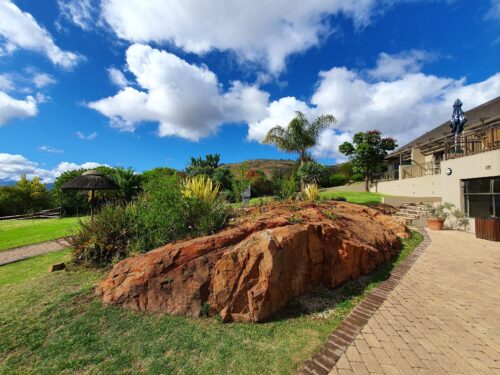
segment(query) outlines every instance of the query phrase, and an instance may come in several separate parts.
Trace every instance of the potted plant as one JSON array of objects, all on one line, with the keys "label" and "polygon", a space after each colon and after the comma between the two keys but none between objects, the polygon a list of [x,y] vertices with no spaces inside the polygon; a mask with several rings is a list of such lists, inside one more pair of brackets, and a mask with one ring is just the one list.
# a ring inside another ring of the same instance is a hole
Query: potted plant
[{"label": "potted plant", "polygon": [[450,211],[454,206],[450,203],[445,203],[441,204],[433,205],[435,204],[429,204],[426,206],[428,213],[427,222],[429,229],[434,230],[442,230],[446,220],[450,215]]}]

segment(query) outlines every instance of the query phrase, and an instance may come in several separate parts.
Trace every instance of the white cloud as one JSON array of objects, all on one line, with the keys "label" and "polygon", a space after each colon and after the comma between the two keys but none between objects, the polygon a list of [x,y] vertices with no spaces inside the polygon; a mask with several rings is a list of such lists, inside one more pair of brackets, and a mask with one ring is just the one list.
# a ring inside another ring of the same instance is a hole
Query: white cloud
[{"label": "white cloud", "polygon": [[35,73],[33,77],[33,82],[37,88],[42,88],[48,85],[55,84],[56,80],[50,75],[45,73]]},{"label": "white cloud", "polygon": [[39,149],[37,150],[50,153],[64,153],[64,150],[55,148],[51,146],[47,145],[43,145],[37,148]]},{"label": "white cloud", "polygon": [[125,87],[130,84],[129,83],[123,72],[113,67],[111,67],[107,69],[108,75],[109,78],[112,83],[120,87]]},{"label": "white cloud", "polygon": [[263,116],[269,95],[253,86],[248,86],[237,81],[232,83],[231,87],[224,93],[215,74],[205,66],[191,65],[173,54],[140,44],[135,44],[128,48],[126,56],[129,71],[133,73],[141,90],[130,87],[125,87],[113,96],[89,103],[89,107],[98,111],[109,118],[113,127],[123,131],[133,131],[142,122],[159,122],[158,135],[162,137],[167,136],[177,136],[194,141],[215,133],[221,123],[254,121]]},{"label": "white cloud", "polygon": [[57,0],[60,12],[60,16],[70,22],[84,30],[90,30],[93,25],[94,21],[95,14],[98,8],[98,4],[96,4],[96,1],[90,0]]},{"label": "white cloud", "polygon": [[10,96],[4,92],[0,90],[0,126],[5,125],[12,120],[18,118],[24,118],[36,116],[38,112],[37,103],[36,99],[32,96],[28,96],[23,100],[16,99]]},{"label": "white cloud", "polygon": [[39,25],[32,15],[22,11],[10,0],[0,0],[0,38],[2,42],[0,45],[0,54],[9,54],[19,48],[37,52],[44,54],[55,64],[65,68],[71,68],[75,66],[80,59],[78,55],[72,52],[65,51],[56,45],[52,37],[48,31]]},{"label": "white cloud", "polygon": [[5,91],[10,91],[14,90],[14,84],[10,75],[8,74],[0,74],[0,90]]},{"label": "white cloud", "polygon": [[30,179],[38,176],[44,183],[48,183],[52,182],[62,173],[69,170],[76,170],[82,168],[88,169],[95,168],[101,165],[106,165],[93,162],[88,162],[81,164],[66,162],[61,162],[53,169],[45,169],[40,167],[38,163],[29,160],[23,156],[16,154],[0,153],[0,180],[15,181],[20,179],[21,175],[25,175]]},{"label": "white cloud", "polygon": [[436,57],[436,55],[423,50],[410,50],[395,55],[391,55],[386,53],[381,53],[378,60],[375,68],[368,71],[369,75],[376,79],[384,79],[393,80],[409,73],[415,73],[420,71],[424,63],[433,61]]},{"label": "white cloud", "polygon": [[[366,78],[364,73],[341,67],[334,67],[328,71],[320,72],[315,91],[309,103],[290,97],[271,102],[267,108],[267,117],[249,124],[248,138],[261,141],[269,129],[276,124],[286,126],[294,116],[294,111],[299,110],[305,113],[311,120],[321,114],[331,114],[336,117],[337,123],[334,130],[328,130],[321,135],[319,143],[313,151],[314,156],[339,159],[338,145],[347,140],[356,132],[378,129],[386,136],[396,137],[400,146],[447,120],[451,114],[453,101],[458,97],[463,101],[465,110],[472,108],[498,96],[500,92],[500,72],[481,82],[467,84],[466,78],[458,79],[428,75],[416,71],[413,64],[403,64],[403,70],[394,70],[394,58],[382,54],[383,58],[376,63],[385,80]],[[384,69],[382,61],[388,61],[391,65],[391,69]]]},{"label": "white cloud", "polygon": [[133,42],[142,42],[171,43],[187,52],[202,54],[215,49],[225,51],[235,51],[241,58],[266,66],[272,73],[277,73],[284,69],[286,59],[289,55],[302,52],[317,45],[335,29],[328,16],[341,14],[353,20],[356,26],[366,26],[374,14],[379,14],[392,4],[413,0],[363,0],[359,1],[347,0],[256,0],[250,1],[216,0],[211,1],[197,0],[188,1],[184,0],[165,1],[161,0],[102,0],[102,16],[120,38]]},{"label": "white cloud", "polygon": [[260,121],[257,121],[249,123],[249,127],[247,139],[261,142],[263,140],[270,129],[278,125],[282,126],[287,125],[294,116],[296,111],[301,111],[308,117],[312,116],[314,111],[304,102],[293,97],[284,97],[270,103],[266,109],[265,117],[261,118]]},{"label": "white cloud", "polygon": [[54,169],[50,170],[51,173],[54,177],[55,178],[62,174],[63,172],[81,169],[94,169],[100,166],[108,166],[109,168],[109,165],[100,163],[92,162],[86,162],[82,164],[78,164],[70,162],[60,162]]},{"label": "white cloud", "polygon": [[87,135],[86,135],[80,131],[78,131],[75,133],[78,138],[84,140],[92,141],[93,140],[97,137],[97,132],[93,132]]}]

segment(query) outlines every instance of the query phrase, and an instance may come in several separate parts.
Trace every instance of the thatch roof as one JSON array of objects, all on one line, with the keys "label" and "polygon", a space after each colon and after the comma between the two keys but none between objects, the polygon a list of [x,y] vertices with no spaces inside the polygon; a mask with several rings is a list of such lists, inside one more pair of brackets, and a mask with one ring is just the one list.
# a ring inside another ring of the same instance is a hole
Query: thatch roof
[{"label": "thatch roof", "polygon": [[104,175],[99,173],[95,170],[89,170],[81,175],[65,183],[61,188],[63,190],[118,190],[119,188],[117,184],[112,180]]}]

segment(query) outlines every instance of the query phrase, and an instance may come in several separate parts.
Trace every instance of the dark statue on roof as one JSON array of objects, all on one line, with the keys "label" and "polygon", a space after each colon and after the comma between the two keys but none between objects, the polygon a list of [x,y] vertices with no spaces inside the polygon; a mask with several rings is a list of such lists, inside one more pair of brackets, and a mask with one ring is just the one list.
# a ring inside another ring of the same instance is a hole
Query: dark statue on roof
[{"label": "dark statue on roof", "polygon": [[455,152],[458,152],[459,146],[459,138],[467,121],[467,119],[462,109],[462,102],[457,98],[453,106],[453,110],[450,122],[450,126],[452,130],[452,132],[455,136]]}]

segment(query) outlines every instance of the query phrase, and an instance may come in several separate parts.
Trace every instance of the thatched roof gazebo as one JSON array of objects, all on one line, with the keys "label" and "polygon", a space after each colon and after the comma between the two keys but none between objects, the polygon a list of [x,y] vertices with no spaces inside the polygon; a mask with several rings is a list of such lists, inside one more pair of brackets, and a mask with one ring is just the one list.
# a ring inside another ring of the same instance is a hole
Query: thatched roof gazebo
[{"label": "thatched roof gazebo", "polygon": [[62,185],[61,190],[86,190],[91,191],[91,215],[93,218],[94,191],[99,190],[119,190],[119,186],[111,179],[95,170],[88,170],[81,175],[76,177]]}]

